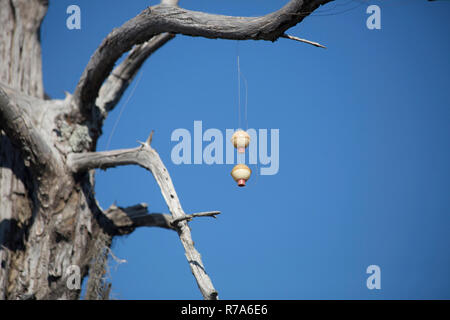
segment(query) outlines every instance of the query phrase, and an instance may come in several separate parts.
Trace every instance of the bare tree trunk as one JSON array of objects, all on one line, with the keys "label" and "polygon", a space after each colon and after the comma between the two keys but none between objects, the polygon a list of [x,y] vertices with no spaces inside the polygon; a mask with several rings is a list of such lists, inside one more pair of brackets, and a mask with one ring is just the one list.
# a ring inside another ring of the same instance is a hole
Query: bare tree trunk
[{"label": "bare tree trunk", "polygon": [[[0,260],[1,264],[0,273],[0,299],[8,298],[13,289],[18,276],[18,268],[21,264],[25,247],[26,230],[25,226],[29,225],[33,209],[33,186],[30,182],[30,174],[25,166],[20,151],[15,148],[5,134],[0,131]],[[43,97],[43,87],[41,63],[41,49],[39,39],[39,27],[47,9],[45,3],[37,1],[18,1],[0,0],[0,24],[3,30],[0,34],[0,80],[19,91],[26,92],[29,96]]]},{"label": "bare tree trunk", "polygon": [[[0,299],[34,298],[41,299],[71,299],[79,297],[79,290],[69,290],[65,283],[67,276],[64,272],[72,265],[77,265],[85,276],[93,254],[90,249],[94,239],[104,232],[95,219],[99,210],[94,200],[90,196],[91,185],[88,174],[84,174],[74,179],[73,175],[60,169],[57,174],[40,177],[33,176],[25,164],[21,153],[11,142],[6,135],[1,133],[0,141]],[[40,98],[44,98],[41,63],[40,26],[47,9],[47,0],[0,0],[0,25],[4,28],[0,35],[0,80],[14,89],[29,96]],[[45,129],[50,136],[52,130],[58,129],[53,126]]]}]

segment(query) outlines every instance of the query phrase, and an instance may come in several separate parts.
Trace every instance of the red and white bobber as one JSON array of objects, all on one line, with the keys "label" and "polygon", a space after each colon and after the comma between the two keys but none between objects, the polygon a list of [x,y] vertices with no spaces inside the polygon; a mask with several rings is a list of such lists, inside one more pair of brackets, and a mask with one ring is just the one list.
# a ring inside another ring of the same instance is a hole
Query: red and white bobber
[{"label": "red and white bobber", "polygon": [[237,182],[239,187],[244,187],[246,183],[246,181],[250,178],[251,174],[251,169],[247,166],[244,164],[238,164],[231,170],[231,175],[236,182]]},{"label": "red and white bobber", "polygon": [[238,129],[232,136],[231,141],[233,144],[235,148],[237,148],[239,153],[244,153],[250,142],[250,138],[249,134],[245,131]]}]

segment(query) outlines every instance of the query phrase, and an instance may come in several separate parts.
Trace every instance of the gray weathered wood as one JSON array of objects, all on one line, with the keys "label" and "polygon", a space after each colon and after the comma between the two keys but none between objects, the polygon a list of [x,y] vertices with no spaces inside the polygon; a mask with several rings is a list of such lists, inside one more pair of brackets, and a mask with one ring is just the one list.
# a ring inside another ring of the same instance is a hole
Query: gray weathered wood
[{"label": "gray weathered wood", "polygon": [[157,227],[172,230],[176,230],[172,224],[172,217],[170,214],[154,213],[149,213],[147,204],[139,204],[124,208],[113,205],[105,211],[105,215],[112,221],[117,230],[116,232],[118,235],[129,234],[139,227]]},{"label": "gray weathered wood", "polygon": [[172,215],[173,221],[185,251],[186,257],[202,294],[205,299],[211,300],[218,299],[218,294],[205,270],[200,253],[195,249],[190,230],[188,225],[187,220],[197,216],[213,216],[219,214],[217,211],[190,215],[186,215],[182,208],[170,176],[167,170],[155,149],[152,148],[149,143],[151,140],[152,134],[149,139],[139,147],[135,148],[111,151],[83,153],[76,153],[68,155],[68,164],[73,172],[81,172],[96,168],[105,169],[123,165],[129,165],[133,164],[138,165],[150,171],[156,180],[160,188],[161,192]]},{"label": "gray weathered wood", "polygon": [[197,217],[215,217],[220,214],[220,211],[203,212],[188,214],[183,217],[175,219],[170,214],[156,213],[149,213],[147,204],[140,204],[124,208],[113,205],[105,211],[106,217],[112,221],[116,230],[114,233],[118,235],[122,235],[132,233],[136,228],[143,227],[157,227],[177,231],[177,224],[181,221],[185,220],[189,221]]}]

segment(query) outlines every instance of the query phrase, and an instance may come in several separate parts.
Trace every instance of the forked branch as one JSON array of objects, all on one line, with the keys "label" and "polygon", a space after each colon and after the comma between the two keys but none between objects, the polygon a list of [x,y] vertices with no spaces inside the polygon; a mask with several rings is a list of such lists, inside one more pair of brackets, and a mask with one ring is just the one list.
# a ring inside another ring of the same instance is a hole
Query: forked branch
[{"label": "forked branch", "polygon": [[183,246],[189,265],[204,299],[213,300],[218,299],[218,294],[213,285],[211,280],[206,272],[199,252],[195,249],[187,219],[188,220],[196,216],[214,216],[220,213],[215,212],[186,215],[182,207],[169,174],[158,154],[151,146],[152,133],[145,142],[141,143],[141,147],[112,151],[82,153],[68,155],[68,164],[74,173],[91,169],[98,168],[104,169],[123,165],[136,164],[148,170],[152,173],[160,188],[161,192],[170,211],[172,219],[170,223],[176,230]]}]

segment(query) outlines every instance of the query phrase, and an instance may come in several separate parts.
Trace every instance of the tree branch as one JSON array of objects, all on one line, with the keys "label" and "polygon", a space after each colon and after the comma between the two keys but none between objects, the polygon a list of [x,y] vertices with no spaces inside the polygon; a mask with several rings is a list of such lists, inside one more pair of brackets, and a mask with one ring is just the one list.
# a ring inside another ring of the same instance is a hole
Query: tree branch
[{"label": "tree branch", "polygon": [[185,220],[189,221],[196,217],[211,217],[216,218],[216,215],[218,215],[222,212],[218,211],[211,211],[209,212],[203,212],[185,215],[186,216],[175,219],[171,222],[172,225],[176,225],[180,222]]},{"label": "tree branch", "polygon": [[96,168],[104,169],[114,167],[121,165],[134,164],[138,165],[148,170],[152,173],[160,188],[162,194],[171,213],[173,221],[177,221],[176,226],[177,232],[185,251],[186,256],[193,274],[204,299],[213,300],[218,299],[218,294],[205,270],[200,253],[195,249],[190,230],[187,221],[190,218],[185,213],[182,208],[169,174],[158,154],[150,145],[151,141],[151,136],[140,147],[113,151],[96,152],[69,154],[67,163],[74,173]]},{"label": "tree branch", "polygon": [[109,168],[126,165],[138,165],[143,167],[148,170],[150,170],[148,165],[146,163],[146,159],[153,156],[142,146],[134,148],[98,152],[76,153],[72,153],[68,155],[67,162],[69,166],[74,173],[81,172],[96,168],[104,170]]},{"label": "tree branch", "polygon": [[147,204],[139,204],[133,206],[124,208],[115,206],[114,205],[105,211],[105,215],[111,220],[117,229],[117,234],[120,235],[129,234],[139,227],[158,227],[172,230],[176,230],[172,223],[172,216],[168,214],[153,213],[149,214]]},{"label": "tree branch", "polygon": [[317,47],[325,48],[327,48],[319,43],[308,40],[293,36],[285,34],[284,33],[281,37],[305,43],[310,44]]},{"label": "tree branch", "polygon": [[[84,117],[89,117],[101,86],[112,70],[115,63],[123,53],[129,51],[133,45],[143,43],[154,36],[165,32],[210,38],[216,38],[242,40],[260,40],[275,41],[288,29],[300,22],[308,15],[320,6],[333,0],[292,0],[281,9],[273,13],[260,17],[233,17],[186,10],[176,6],[164,4],[148,8],[135,17],[124,24],[119,28],[112,31],[104,40],[92,56],[79,81],[73,97],[76,104]],[[169,4],[174,1],[167,0]]]},{"label": "tree branch", "polygon": [[104,212],[104,213],[113,223],[116,229],[116,235],[123,235],[132,233],[136,228],[143,227],[157,227],[177,231],[178,223],[185,220],[190,221],[194,218],[199,217],[211,217],[216,218],[216,215],[220,215],[220,211],[203,212],[188,214],[183,217],[175,219],[169,214],[157,213],[148,213],[148,204],[143,203],[125,208],[113,205]]},{"label": "tree branch", "polygon": [[17,92],[13,89],[0,85],[0,127],[12,141],[21,151],[25,161],[25,165],[30,167],[37,176],[47,175],[50,173],[58,172],[60,162],[55,154],[44,138],[42,134],[36,127],[30,114],[33,110],[32,105],[35,107],[43,101],[35,98],[29,97]]}]

